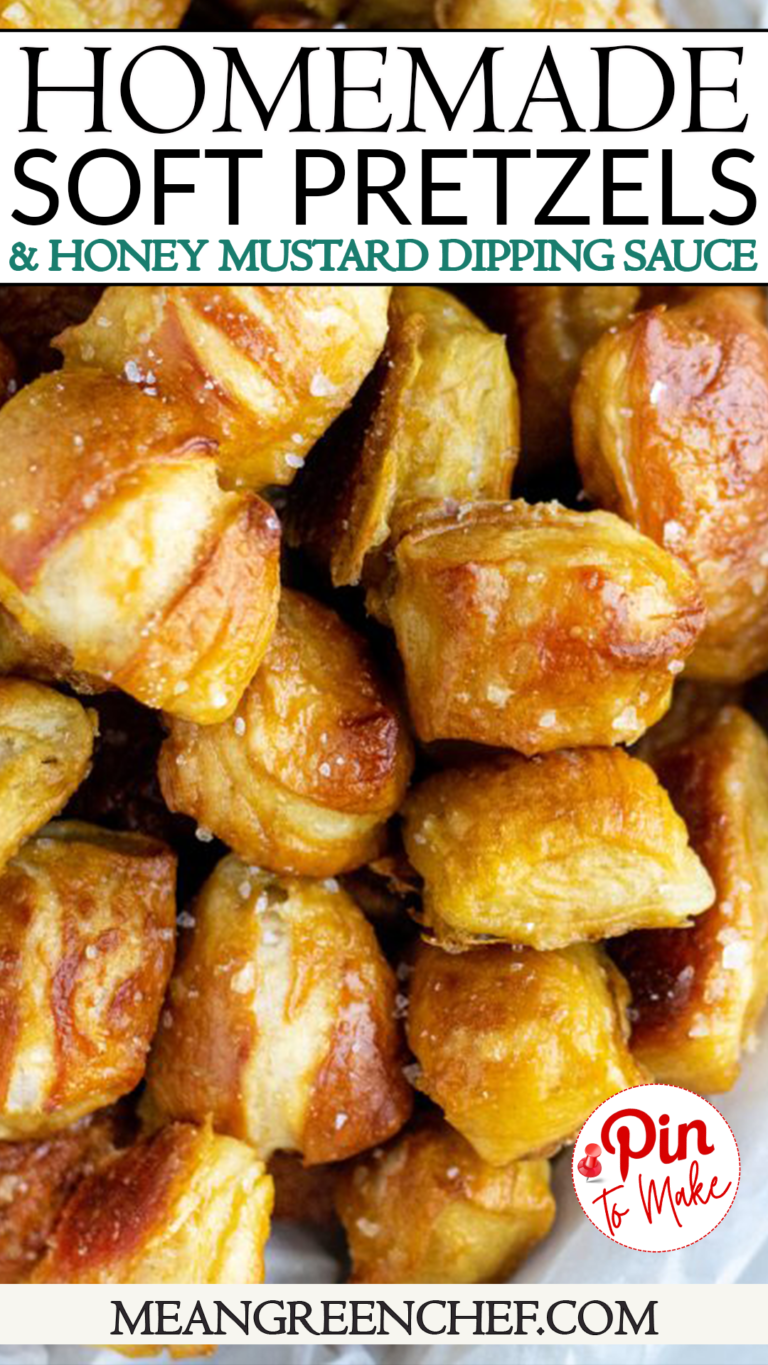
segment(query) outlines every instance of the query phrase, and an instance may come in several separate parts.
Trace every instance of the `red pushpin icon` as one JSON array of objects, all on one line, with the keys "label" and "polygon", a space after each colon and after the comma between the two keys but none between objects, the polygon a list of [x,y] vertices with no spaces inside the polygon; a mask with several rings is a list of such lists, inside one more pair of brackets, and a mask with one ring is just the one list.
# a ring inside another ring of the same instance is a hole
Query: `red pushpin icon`
[{"label": "red pushpin icon", "polygon": [[601,1152],[601,1148],[598,1144],[592,1143],[585,1146],[585,1155],[578,1163],[577,1168],[580,1173],[588,1179],[599,1175],[602,1169],[601,1164],[598,1158]]}]

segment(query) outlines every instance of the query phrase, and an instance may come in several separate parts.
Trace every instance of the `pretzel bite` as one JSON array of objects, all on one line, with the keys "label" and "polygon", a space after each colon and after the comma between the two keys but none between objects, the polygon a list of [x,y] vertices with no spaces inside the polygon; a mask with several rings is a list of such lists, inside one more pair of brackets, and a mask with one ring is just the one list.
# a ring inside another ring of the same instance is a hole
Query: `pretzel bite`
[{"label": "pretzel bite", "polygon": [[272,870],[326,876],[360,866],[381,851],[385,822],[401,805],[412,766],[412,749],[403,720],[372,661],[365,642],[330,609],[299,593],[282,591],[277,628],[264,661],[244,695],[234,717],[222,725],[201,727],[174,719],[160,756],[159,778],[169,808],[191,815],[239,854]]},{"label": "pretzel bite", "polygon": [[143,702],[206,724],[231,715],[267,647],[276,617],[279,588],[279,522],[269,506],[254,495],[223,492],[218,484],[209,445],[171,404],[94,370],[46,376],[25,388],[0,411],[0,598],[28,633],[65,649],[73,667],[120,687]]},{"label": "pretzel bite", "polygon": [[16,358],[25,379],[36,377],[41,371],[57,368],[60,363],[60,356],[50,345],[52,338],[66,326],[82,321],[95,305],[104,288],[99,285],[77,285],[69,284],[41,285],[15,284],[0,286],[0,336]]},{"label": "pretzel bite", "polygon": [[263,1281],[263,1249],[268,1235],[272,1200],[272,1182],[248,1145],[214,1134],[211,1128],[172,1123],[152,1136],[140,1140],[80,1184],[57,1224],[50,1248],[32,1276],[34,1283],[137,1283],[247,1284]]},{"label": "pretzel bite", "polygon": [[612,944],[618,962],[627,975],[633,996],[632,1051],[656,1079],[703,1093],[730,1089],[737,1077],[742,1049],[748,1045],[768,994],[768,741],[759,726],[739,707],[726,707],[703,729],[661,754],[657,760],[659,773],[690,830],[692,843],[713,878],[717,896],[715,904],[688,929],[638,932]]},{"label": "pretzel bite", "polygon": [[550,1190],[548,1161],[540,1160],[512,1162],[501,1167],[486,1164],[467,1141],[444,1122],[430,1116],[386,1146],[359,1158],[342,1172],[336,1201],[347,1235],[353,1267],[351,1283],[490,1283],[505,1281],[551,1228],[556,1207]]},{"label": "pretzel bite", "polygon": [[89,771],[96,726],[94,714],[84,709],[78,701],[39,684],[10,678],[0,678],[0,870],[21,846],[23,841],[62,809]]},{"label": "pretzel bite", "polygon": [[444,290],[410,285],[393,290],[386,348],[373,378],[376,388],[365,430],[349,441],[349,455],[345,455],[341,438],[338,458],[312,460],[298,486],[298,536],[303,545],[308,539],[330,565],[332,580],[339,586],[380,575],[381,552],[404,521],[407,525],[410,506],[426,498],[501,499],[508,495],[519,446],[519,417],[516,387],[507,356],[504,338],[488,330],[465,306]]},{"label": "pretzel bite", "polygon": [[408,1042],[419,1063],[414,1084],[442,1108],[450,1125],[464,1136],[484,1161],[502,1166],[521,1157],[550,1155],[576,1133],[593,1109],[609,1096],[646,1079],[627,1048],[629,991],[622,976],[600,948],[582,943],[552,953],[494,945],[455,955],[421,942],[414,957],[407,1021]]},{"label": "pretzel bite", "polygon": [[686,827],[649,766],[619,750],[569,750],[531,760],[511,755],[430,776],[413,791],[405,805],[404,841],[411,862],[424,879],[423,916],[425,925],[440,942],[457,947],[487,936],[544,949],[621,934],[631,928],[679,926],[714,903],[714,890],[710,877],[689,845]]},{"label": "pretzel bite", "polygon": [[708,620],[688,667],[690,675],[710,681],[741,682],[768,666],[768,338],[768,331],[725,289],[666,310],[656,309],[639,315],[615,333],[606,335],[586,358],[574,399],[574,445],[586,490],[595,501],[621,514],[640,530],[678,555],[698,576]]},{"label": "pretzel bite", "polygon": [[435,9],[438,27],[452,29],[603,29],[666,28],[667,24],[655,0],[436,0]]},{"label": "pretzel bite", "polygon": [[108,288],[86,322],[65,332],[58,341],[67,365],[95,365],[164,396],[192,405],[195,426],[217,442],[217,461],[229,481],[256,488],[290,482],[317,439],[348,404],[377,359],[386,338],[389,286],[263,286],[237,287],[217,286],[124,286]]},{"label": "pretzel bite", "polygon": [[38,1141],[0,1143],[0,1284],[24,1282],[44,1252],[62,1208],[82,1178],[114,1153],[119,1141],[114,1113],[109,1111],[82,1120],[61,1132]]},{"label": "pretzel bite", "polygon": [[[394,571],[382,594],[404,664],[411,716],[420,739],[468,739],[529,754],[576,745],[610,745],[634,741],[667,710],[674,681],[703,626],[703,612],[694,578],[676,558],[610,514],[570,512],[556,503],[530,505],[521,502],[467,505],[454,512],[427,514],[397,544]],[[382,614],[374,595],[370,605]]]},{"label": "pretzel bite", "polygon": [[273,877],[230,856],[219,863],[192,910],[148,1069],[147,1117],[199,1119],[211,1114],[216,1129],[250,1142],[265,1161],[276,1151],[300,1151],[308,1165],[343,1159],[396,1133],[409,1116],[412,1095],[402,1071],[401,1041],[395,1016],[395,980],[364,917],[338,883]]},{"label": "pretzel bite", "polygon": [[0,877],[0,1039],[0,1139],[19,1139],[51,1133],[131,1092],[141,1079],[173,961],[175,918],[175,857],[163,844],[140,835],[111,833],[77,822],[55,822],[27,842]]},{"label": "pretzel bite", "polygon": [[[187,8],[187,0],[15,0],[12,4],[7,5],[0,16],[0,29],[36,30],[41,29],[118,29],[140,30],[177,28]],[[52,286],[59,289],[66,286]]]}]

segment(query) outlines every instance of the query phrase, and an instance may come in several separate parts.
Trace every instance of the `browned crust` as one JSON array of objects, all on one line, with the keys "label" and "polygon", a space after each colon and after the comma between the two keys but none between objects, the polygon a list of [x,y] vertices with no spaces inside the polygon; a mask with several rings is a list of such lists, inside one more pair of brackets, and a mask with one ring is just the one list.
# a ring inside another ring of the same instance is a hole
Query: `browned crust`
[{"label": "browned crust", "polygon": [[[763,868],[768,820],[768,743],[754,721],[737,706],[727,706],[686,738],[671,743],[654,759],[660,777],[687,826],[693,846],[713,879],[717,895],[715,904],[686,929],[636,932],[611,944],[612,953],[629,981],[633,999],[632,1048],[660,1078],[704,1090],[727,1090],[738,1074],[740,1055],[764,1003],[768,985],[768,884]],[[724,955],[730,942],[747,949],[743,967],[724,968]]]},{"label": "browned crust", "polygon": [[[45,376],[21,391],[0,413],[0,444],[5,452],[5,474],[0,480],[0,568],[22,591],[30,590],[49,555],[142,468],[153,462],[178,462],[194,452],[209,453],[214,448],[185,414],[173,406],[97,370],[85,370]],[[13,515],[26,508],[31,514],[25,522]]]},{"label": "browned crust", "polygon": [[81,1182],[64,1209],[56,1229],[51,1250],[41,1265],[38,1278],[45,1282],[80,1282],[109,1273],[110,1267],[121,1267],[140,1254],[147,1242],[168,1217],[178,1188],[193,1157],[198,1140],[198,1131],[190,1126],[175,1124],[162,1129],[152,1138],[139,1141],[106,1166]]},{"label": "browned crust", "polygon": [[[222,530],[152,632],[114,679],[115,683],[150,706],[179,705],[173,689],[179,681],[192,687],[196,678],[205,676],[207,666],[223,676],[224,686],[231,675],[237,698],[264,655],[276,622],[279,596],[280,524],[270,506],[253,494],[240,501]],[[215,666],[219,652],[224,662],[220,669]]]},{"label": "browned crust", "polygon": [[[402,1071],[407,1056],[395,1016],[396,979],[378,950],[373,930],[361,919],[355,921],[355,933],[350,935],[348,965],[342,973],[342,988],[337,1011],[337,1020],[324,1061],[314,1079],[303,1136],[303,1155],[308,1165],[345,1159],[393,1135],[406,1123],[412,1110],[413,1092]],[[368,951],[364,956],[360,949],[367,939]],[[346,1117],[339,1129],[338,1116]]]},{"label": "browned crust", "polygon": [[25,1282],[44,1251],[63,1207],[81,1180],[114,1154],[116,1147],[124,1145],[121,1124],[111,1110],[83,1120],[46,1140],[0,1144],[0,1284]]},{"label": "browned crust", "polygon": [[673,308],[658,307],[635,317],[614,335],[606,335],[586,358],[574,399],[574,436],[576,455],[587,492],[598,503],[620,513],[645,534],[670,549],[698,576],[707,613],[706,625],[689,665],[689,675],[707,680],[739,682],[757,674],[768,662],[764,620],[768,595],[768,494],[768,332],[727,288],[707,292]]},{"label": "browned crust", "polygon": [[[60,938],[59,956],[49,967],[46,1008],[51,1014],[54,1057],[53,1081],[47,1086],[38,1126],[42,1133],[49,1125],[60,1126],[60,1116],[71,1110],[81,1114],[103,1102],[105,1087],[110,1099],[129,1092],[142,1079],[149,1043],[154,1032],[173,959],[176,856],[160,842],[135,834],[106,834],[77,823],[58,822],[27,843],[0,878],[3,913],[0,922],[0,1020],[4,1025],[0,1039],[0,1106],[5,1106],[18,1044],[24,985],[21,969],[27,939],[40,916],[53,915]],[[83,991],[107,997],[93,1017],[93,1028],[82,1030]],[[137,937],[142,947],[136,967],[126,974],[122,955],[133,952]],[[27,1132],[32,1126],[32,1117],[26,1116]]]}]

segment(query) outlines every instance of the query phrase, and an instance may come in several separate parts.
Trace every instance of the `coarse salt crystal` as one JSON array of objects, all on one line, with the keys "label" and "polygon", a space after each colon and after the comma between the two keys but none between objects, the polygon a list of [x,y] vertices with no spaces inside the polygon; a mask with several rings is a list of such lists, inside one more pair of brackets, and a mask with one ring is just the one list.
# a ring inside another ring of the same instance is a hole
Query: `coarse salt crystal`
[{"label": "coarse salt crystal", "polygon": [[505,705],[511,694],[510,689],[506,686],[495,684],[490,684],[486,690],[486,695],[487,699],[492,705],[500,707]]},{"label": "coarse salt crystal", "polygon": [[337,388],[320,370],[314,374],[310,383],[310,392],[313,397],[329,397],[335,393]]},{"label": "coarse salt crystal", "polygon": [[255,983],[255,969],[253,963],[247,963],[237,972],[232,976],[230,984],[233,992],[239,994],[246,994],[252,989]]},{"label": "coarse salt crystal", "polygon": [[722,967],[727,970],[739,970],[747,965],[750,955],[750,945],[744,940],[727,943],[723,951],[722,958]]},{"label": "coarse salt crystal", "polygon": [[634,706],[629,705],[617,716],[613,719],[612,728],[619,730],[628,729],[633,730],[637,728],[639,723],[637,712]]},{"label": "coarse salt crystal", "polygon": [[685,529],[677,520],[671,519],[664,523],[663,532],[663,539],[665,543],[673,543],[680,540],[685,534]]}]

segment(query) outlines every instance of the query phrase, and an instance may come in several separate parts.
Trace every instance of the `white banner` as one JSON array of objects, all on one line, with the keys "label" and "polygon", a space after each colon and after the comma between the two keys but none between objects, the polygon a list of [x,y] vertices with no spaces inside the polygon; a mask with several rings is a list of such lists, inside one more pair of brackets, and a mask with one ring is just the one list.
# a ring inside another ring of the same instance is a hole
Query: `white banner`
[{"label": "white banner", "polygon": [[623,1344],[761,1344],[767,1341],[764,1286],[582,1285],[336,1286],[289,1285],[196,1287],[192,1286],[13,1286],[0,1289],[0,1311],[4,1344],[36,1344],[40,1338],[62,1345],[247,1344],[268,1347],[270,1343],[486,1344],[518,1342],[569,1345],[580,1342]]},{"label": "white banner", "polygon": [[698,30],[685,32],[351,33],[3,33],[0,37],[0,281],[59,281],[324,282],[649,281],[765,280],[768,275],[765,150],[768,127],[768,32]]}]

